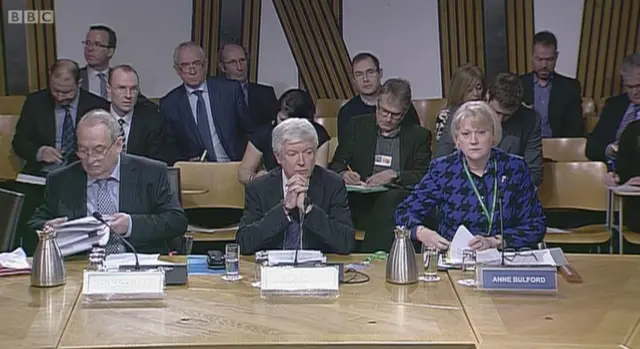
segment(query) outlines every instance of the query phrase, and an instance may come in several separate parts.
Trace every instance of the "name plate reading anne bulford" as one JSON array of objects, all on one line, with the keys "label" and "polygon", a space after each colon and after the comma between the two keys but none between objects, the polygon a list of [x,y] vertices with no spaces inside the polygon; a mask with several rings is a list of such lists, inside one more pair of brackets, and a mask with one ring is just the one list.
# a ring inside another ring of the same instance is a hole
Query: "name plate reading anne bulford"
[{"label": "name plate reading anne bulford", "polygon": [[524,267],[486,266],[479,266],[477,274],[477,288],[481,290],[494,291],[538,292],[543,292],[547,293],[557,291],[557,271],[555,267],[540,266]]}]

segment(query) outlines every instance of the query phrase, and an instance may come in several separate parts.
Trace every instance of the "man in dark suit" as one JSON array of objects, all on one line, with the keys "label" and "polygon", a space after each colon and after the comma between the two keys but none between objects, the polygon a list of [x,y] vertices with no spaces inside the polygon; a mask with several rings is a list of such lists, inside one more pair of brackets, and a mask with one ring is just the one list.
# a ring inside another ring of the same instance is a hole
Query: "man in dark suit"
[{"label": "man in dark suit", "polygon": [[533,71],[520,77],[524,91],[523,102],[531,107],[540,115],[541,123],[541,133],[543,138],[584,137],[584,122],[582,112],[582,102],[580,81],[564,76],[554,71],[558,56],[556,36],[550,32],[544,31],[536,34],[533,39],[533,46],[532,63]]},{"label": "man in dark suit", "polygon": [[144,105],[135,104],[139,91],[139,78],[137,73],[130,65],[120,65],[110,70],[109,77],[109,83],[107,87],[111,102],[110,112],[122,128],[121,136],[123,137],[123,152],[162,161],[170,165],[174,163],[177,156],[177,146],[165,116],[159,113],[156,108],[151,108]]},{"label": "man in dark suit", "polygon": [[586,155],[590,160],[597,161],[614,161],[617,155],[618,145],[621,135],[627,125],[636,120],[640,120],[640,53],[634,53],[623,60],[621,72],[623,83],[624,93],[620,95],[609,98],[600,114],[597,124],[587,139],[586,150]]},{"label": "man in dark suit", "polygon": [[[522,156],[528,165],[534,184],[539,185],[542,181],[543,165],[542,142],[540,127],[540,118],[535,111],[526,106],[522,105],[523,88],[517,76],[509,73],[502,73],[497,76],[487,92],[487,102],[494,110],[502,122],[502,138],[497,147],[508,153]],[[442,135],[436,146],[435,157],[445,156],[455,151],[456,147],[451,132],[451,124],[454,117],[450,117],[444,127]]]},{"label": "man in dark suit", "polygon": [[365,239],[361,247],[366,253],[380,250],[389,251],[393,239],[394,220],[393,215],[396,207],[409,193],[410,188],[421,180],[428,168],[431,158],[431,135],[430,131],[417,125],[401,123],[411,104],[411,90],[408,81],[400,79],[389,79],[382,85],[378,98],[377,107],[375,115],[364,115],[353,118],[351,122],[351,132],[352,136],[339,143],[329,168],[342,175],[347,185],[361,185],[373,187],[385,186],[389,189],[383,193],[349,194],[349,201],[354,217],[355,227],[366,231]]},{"label": "man in dark suit", "polygon": [[279,107],[274,88],[270,86],[248,81],[248,53],[242,46],[234,44],[227,44],[222,46],[219,52],[219,67],[228,79],[238,81],[241,85],[243,90],[245,101],[249,108],[249,112],[255,125],[270,125],[275,119]]},{"label": "man in dark suit", "polygon": [[208,66],[203,49],[191,41],[179,44],[174,53],[174,69],[184,83],[172,90],[160,100],[160,112],[168,118],[179,147],[181,160],[196,160],[202,156],[206,149],[206,160],[211,162],[240,161],[244,153],[249,137],[254,126],[248,112],[241,86],[238,82],[222,78],[206,78],[206,70]]},{"label": "man in dark suit", "polygon": [[[77,132],[79,161],[69,166],[54,172],[48,178],[45,193],[45,201],[32,217],[30,224],[33,229],[40,229],[46,225],[54,227],[66,221],[93,215],[94,212],[99,212],[107,221],[115,233],[124,236],[139,252],[150,253],[167,253],[167,241],[186,232],[187,221],[176,194],[172,191],[168,178],[166,165],[160,162],[131,155],[121,154],[124,140],[120,136],[120,126],[109,113],[103,110],[95,110],[85,115],[78,125]],[[108,253],[124,252],[124,247],[118,239],[111,237],[106,247]]]},{"label": "man in dark suit", "polygon": [[[320,250],[327,253],[350,253],[353,248],[355,235],[347,203],[347,193],[343,182],[336,174],[314,164],[318,145],[317,131],[307,119],[291,118],[280,123],[273,131],[273,147],[276,158],[280,166],[248,184],[245,197],[245,208],[236,237],[244,253],[250,254],[260,250],[279,249],[294,249],[298,248]],[[302,223],[303,234],[300,229]]]}]

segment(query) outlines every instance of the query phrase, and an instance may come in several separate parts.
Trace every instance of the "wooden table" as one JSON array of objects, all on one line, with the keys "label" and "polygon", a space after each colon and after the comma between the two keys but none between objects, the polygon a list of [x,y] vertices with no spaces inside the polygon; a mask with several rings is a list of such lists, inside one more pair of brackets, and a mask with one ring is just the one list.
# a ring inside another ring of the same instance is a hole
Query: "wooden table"
[{"label": "wooden table", "polygon": [[456,284],[461,274],[456,271],[450,272],[451,278],[480,344],[482,348],[521,348],[520,343],[527,343],[532,348],[603,348],[613,348],[625,343],[640,321],[640,256],[570,255],[568,259],[584,280],[584,284],[569,284],[559,277],[559,292],[554,296],[501,294],[481,292]]},{"label": "wooden table", "polygon": [[[378,261],[365,272],[372,278],[368,284],[342,286],[340,297],[334,302],[312,304],[308,300],[281,302],[267,301],[260,298],[258,289],[251,287],[253,264],[244,260],[241,265],[242,282],[228,284],[218,276],[190,276],[189,287],[172,287],[167,290],[164,306],[153,308],[117,307],[93,308],[79,303],[73,311],[59,348],[122,348],[131,346],[149,348],[170,348],[194,346],[205,348],[232,346],[236,348],[299,347],[303,344],[323,348],[338,344],[349,343],[351,348],[373,348],[388,347],[401,348],[406,344],[429,344],[429,348],[474,348],[475,338],[456,295],[445,273],[440,283],[432,284],[421,283],[410,286],[391,286],[384,281],[384,261]],[[363,260],[358,255],[347,259]]]}]

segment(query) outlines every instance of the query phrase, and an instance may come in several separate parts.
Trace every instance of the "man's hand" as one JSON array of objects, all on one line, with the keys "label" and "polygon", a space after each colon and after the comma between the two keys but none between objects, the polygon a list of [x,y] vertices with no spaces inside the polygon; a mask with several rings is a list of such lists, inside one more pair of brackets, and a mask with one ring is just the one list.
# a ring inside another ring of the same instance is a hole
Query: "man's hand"
[{"label": "man's hand", "polygon": [[60,225],[68,221],[68,217],[57,217],[59,218],[52,219],[45,222],[44,226],[49,226],[47,227],[55,228]]},{"label": "man's hand", "polygon": [[608,172],[603,178],[605,185],[611,187],[619,185],[620,178],[619,177],[616,173],[612,172]]},{"label": "man's hand", "polygon": [[[640,186],[640,176],[636,176],[629,179],[625,184],[626,185],[636,186]],[[618,179],[619,181],[619,178]]]},{"label": "man's hand", "polygon": [[436,232],[423,226],[419,226],[416,231],[416,235],[419,241],[420,241],[425,245],[429,247],[433,247],[439,250],[446,250],[450,246],[450,242],[441,236]]},{"label": "man's hand", "polygon": [[391,169],[388,169],[371,176],[366,180],[366,185],[370,187],[381,186],[386,185],[390,183],[396,178],[397,178],[397,174],[395,170]]},{"label": "man's hand", "polygon": [[345,184],[350,185],[361,185],[362,181],[360,175],[356,172],[350,171],[348,170],[344,172],[342,176],[345,183]]},{"label": "man's hand", "polygon": [[612,143],[606,146],[606,155],[611,158],[616,158],[618,150],[618,144],[616,143]]},{"label": "man's hand", "polygon": [[129,226],[130,218],[129,214],[123,213],[116,213],[105,217],[105,221],[109,224],[114,232],[120,235],[126,235],[129,230]]},{"label": "man's hand", "polygon": [[40,160],[41,161],[47,163],[61,163],[62,161],[62,156],[61,152],[57,149],[53,147],[47,146],[43,146],[38,149],[38,156]]},{"label": "man's hand", "polygon": [[302,205],[298,206],[301,199],[304,203],[304,197],[308,189],[308,180],[300,175],[293,175],[288,181],[286,187],[286,191],[284,197],[284,209],[287,214],[292,210],[297,207],[302,207]]},{"label": "man's hand", "polygon": [[497,248],[499,244],[498,238],[490,237],[478,236],[474,236],[469,242],[468,246],[473,250],[480,251],[492,248]]}]

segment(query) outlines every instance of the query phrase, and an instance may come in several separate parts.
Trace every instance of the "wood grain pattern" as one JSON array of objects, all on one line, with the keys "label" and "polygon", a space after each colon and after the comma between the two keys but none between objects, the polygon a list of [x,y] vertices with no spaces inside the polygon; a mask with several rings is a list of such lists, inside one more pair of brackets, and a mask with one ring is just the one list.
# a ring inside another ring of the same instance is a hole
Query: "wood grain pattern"
[{"label": "wood grain pattern", "polygon": [[[313,303],[305,300],[276,302],[260,299],[258,289],[250,287],[254,264],[244,259],[241,265],[242,282],[226,283],[217,276],[198,276],[190,278],[188,287],[172,287],[167,290],[165,306],[145,309],[121,307],[94,309],[80,305],[75,308],[60,344],[60,348],[90,348],[136,347],[171,348],[191,346],[206,348],[233,346],[237,348],[260,348],[277,345],[299,347],[304,343],[319,348],[337,344],[350,344],[355,348],[392,346],[399,347],[403,344],[430,344],[437,348],[473,348],[475,339],[454,291],[444,273],[442,282],[435,284],[418,284],[411,286],[394,286],[384,283],[384,261],[365,271],[373,278],[369,284],[342,286],[340,298],[332,303]],[[345,260],[363,260],[365,256],[352,256]]]},{"label": "wood grain pattern", "polygon": [[[27,38],[27,52],[29,79],[29,89],[31,92],[46,88],[48,87],[48,69],[54,62],[56,58],[55,24],[43,24],[38,23],[34,24],[24,24]],[[53,10],[53,0],[26,0],[27,10]]]},{"label": "wood grain pattern", "polygon": [[221,0],[193,0],[192,5],[193,10],[191,40],[202,47],[208,60],[207,73],[210,75],[215,76],[217,72],[218,55],[219,45],[219,26],[221,15]]},{"label": "wood grain pattern", "polygon": [[505,1],[506,7],[506,15],[507,25],[506,29],[507,39],[508,71],[515,74],[524,74],[530,70],[530,60],[532,49],[534,30],[533,20],[534,16],[533,0],[518,0],[516,1]]},{"label": "wood grain pattern", "polygon": [[257,82],[258,77],[259,49],[260,28],[260,24],[262,0],[243,0],[242,41],[242,46],[249,52],[248,63],[248,80],[252,82]]},{"label": "wood grain pattern", "polygon": [[[545,296],[487,293],[481,293],[453,282],[482,348],[500,345],[505,347],[520,348],[519,343],[528,343],[550,348],[574,345],[583,348],[589,345],[614,347],[622,344],[640,321],[640,302],[636,296],[640,291],[640,256],[625,256],[617,257],[593,255],[569,255],[570,264],[584,277],[584,284],[569,284],[559,277],[559,292],[555,295]],[[459,272],[451,272],[451,278],[454,282],[460,278]]]}]

